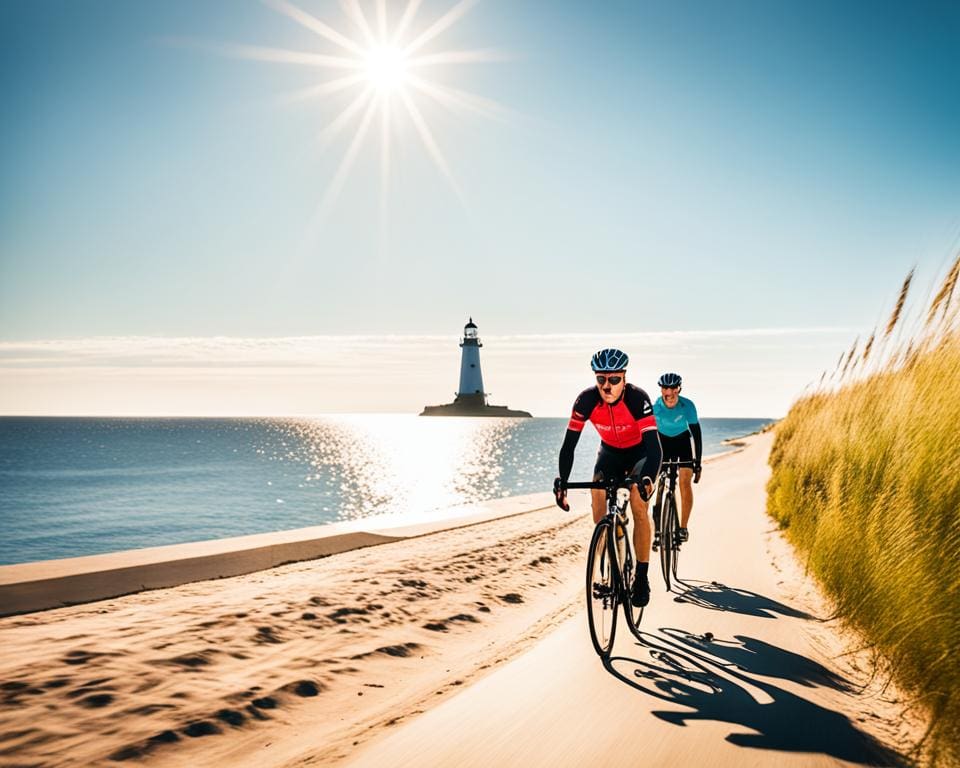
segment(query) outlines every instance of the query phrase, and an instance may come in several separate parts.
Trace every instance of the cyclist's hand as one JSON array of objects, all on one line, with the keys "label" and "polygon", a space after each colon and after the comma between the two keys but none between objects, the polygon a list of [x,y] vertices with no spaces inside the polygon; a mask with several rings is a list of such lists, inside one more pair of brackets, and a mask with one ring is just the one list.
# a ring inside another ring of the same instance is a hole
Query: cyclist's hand
[{"label": "cyclist's hand", "polygon": [[570,509],[569,505],[566,500],[566,490],[561,488],[561,478],[557,477],[554,482],[554,493],[557,506],[565,511],[569,511]]},{"label": "cyclist's hand", "polygon": [[696,464],[693,468],[693,483],[698,483],[700,479],[702,471],[702,468],[700,464]]}]

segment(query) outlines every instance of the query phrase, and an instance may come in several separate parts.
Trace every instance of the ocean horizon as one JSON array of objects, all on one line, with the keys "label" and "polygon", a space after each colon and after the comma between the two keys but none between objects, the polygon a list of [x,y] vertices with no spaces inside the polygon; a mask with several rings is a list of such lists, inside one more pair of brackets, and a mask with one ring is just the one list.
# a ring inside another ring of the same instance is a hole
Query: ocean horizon
[{"label": "ocean horizon", "polygon": [[[524,419],[426,418],[405,414],[343,414],[312,417],[84,417],[0,416],[0,566],[314,526],[391,514],[417,521],[445,518],[458,506],[551,489],[567,419],[551,417]],[[702,418],[705,456],[729,450],[723,441],[757,432],[774,418]],[[588,427],[579,443],[572,478],[589,479],[598,444],[597,434]]]}]

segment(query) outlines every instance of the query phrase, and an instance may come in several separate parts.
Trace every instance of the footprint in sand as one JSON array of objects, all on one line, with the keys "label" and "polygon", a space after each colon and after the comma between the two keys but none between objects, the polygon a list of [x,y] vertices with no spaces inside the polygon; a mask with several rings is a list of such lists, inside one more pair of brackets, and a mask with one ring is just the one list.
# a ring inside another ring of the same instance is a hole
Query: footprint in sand
[{"label": "footprint in sand", "polygon": [[499,595],[499,599],[507,603],[516,604],[524,603],[524,599],[522,595],[518,593],[508,593],[500,596]]},{"label": "footprint in sand", "polygon": [[469,614],[459,614],[449,617],[445,620],[440,622],[431,622],[423,625],[427,630],[445,632],[449,630],[448,623],[466,622],[471,623],[476,623],[480,622],[477,618]]},{"label": "footprint in sand", "polygon": [[286,641],[276,633],[279,631],[274,627],[270,626],[262,626],[257,628],[257,632],[254,636],[254,642],[261,644],[279,644]]},{"label": "footprint in sand", "polygon": [[75,650],[73,651],[69,651],[63,659],[62,658],[63,663],[70,665],[80,665],[85,664],[94,659],[104,655],[100,653],[92,652],[81,650]]},{"label": "footprint in sand", "polygon": [[213,723],[208,721],[194,721],[181,731],[186,735],[194,738],[222,733],[221,729]]},{"label": "footprint in sand", "polygon": [[246,717],[243,713],[236,710],[228,709],[221,709],[216,714],[217,719],[233,727],[240,727],[245,723]]},{"label": "footprint in sand", "polygon": [[155,663],[164,664],[171,664],[187,668],[195,668],[204,667],[213,663],[212,656],[220,652],[215,649],[207,649],[197,652],[185,654],[168,659],[161,660]]},{"label": "footprint in sand", "polygon": [[99,693],[87,697],[78,701],[78,704],[86,708],[101,708],[106,706],[114,701],[113,695],[108,693]]},{"label": "footprint in sand", "polygon": [[368,623],[368,619],[364,618],[369,615],[370,611],[366,608],[342,607],[326,615],[337,624],[344,624],[348,622],[347,616],[360,617],[354,620]]},{"label": "footprint in sand", "polygon": [[298,680],[290,683],[282,687],[281,690],[287,691],[301,697],[315,697],[323,690],[323,686],[311,680]]}]

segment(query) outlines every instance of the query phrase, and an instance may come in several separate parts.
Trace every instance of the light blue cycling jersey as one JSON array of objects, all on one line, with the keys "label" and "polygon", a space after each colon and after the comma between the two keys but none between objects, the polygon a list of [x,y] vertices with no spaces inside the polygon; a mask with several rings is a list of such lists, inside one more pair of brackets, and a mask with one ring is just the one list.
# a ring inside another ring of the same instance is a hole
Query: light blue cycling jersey
[{"label": "light blue cycling jersey", "polygon": [[679,395],[677,404],[672,408],[668,408],[660,396],[653,405],[653,411],[657,424],[657,428],[659,432],[669,437],[676,437],[689,430],[689,424],[698,424],[698,416],[694,403],[689,399]]}]

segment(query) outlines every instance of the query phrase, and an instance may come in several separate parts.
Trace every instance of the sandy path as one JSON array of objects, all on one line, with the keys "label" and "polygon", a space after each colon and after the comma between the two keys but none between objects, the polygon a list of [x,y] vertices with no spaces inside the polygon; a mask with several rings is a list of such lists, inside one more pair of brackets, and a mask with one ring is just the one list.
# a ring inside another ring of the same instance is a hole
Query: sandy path
[{"label": "sandy path", "polygon": [[767,453],[773,437],[766,435],[752,441],[746,450],[708,465],[697,499],[692,540],[684,549],[680,570],[686,581],[682,602],[665,593],[657,571],[653,600],[644,617],[644,643],[639,643],[621,622],[612,660],[605,670],[590,644],[583,610],[527,652],[424,715],[360,748],[347,765],[360,766],[619,766],[654,765],[737,766],[899,765],[900,757],[886,745],[906,745],[916,732],[900,720],[891,689],[881,695],[879,683],[862,688],[868,677],[858,666],[859,656],[840,656],[848,644],[833,622],[819,620],[827,611],[764,512]]}]

